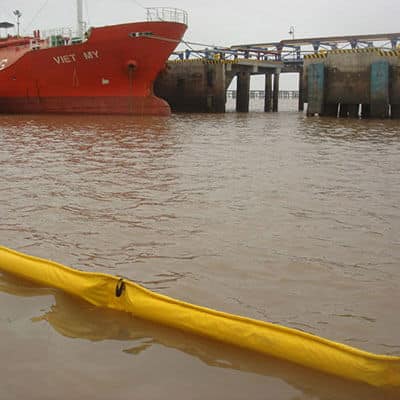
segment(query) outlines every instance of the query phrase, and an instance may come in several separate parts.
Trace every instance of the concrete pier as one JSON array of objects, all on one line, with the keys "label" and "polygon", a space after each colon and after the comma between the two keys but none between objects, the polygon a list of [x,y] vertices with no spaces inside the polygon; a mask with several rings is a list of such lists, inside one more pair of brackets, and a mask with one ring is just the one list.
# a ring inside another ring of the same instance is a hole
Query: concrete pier
[{"label": "concrete pier", "polygon": [[303,83],[306,89],[305,97],[308,103],[307,115],[312,116],[317,114],[323,116],[338,116],[342,118],[399,118],[400,98],[400,50],[389,51],[372,48],[363,49],[336,50],[305,57]]},{"label": "concrete pier", "polygon": [[298,73],[300,77],[298,91],[298,111],[304,111],[304,104],[308,103],[307,112],[309,116],[317,115],[346,118],[400,118],[400,49],[398,45],[400,38],[400,33],[376,34],[285,39],[278,42],[266,42],[200,49],[193,48],[172,53],[179,58],[167,63],[167,68],[157,79],[154,86],[154,93],[169,102],[173,111],[204,112],[225,112],[226,92],[233,79],[237,76],[236,105],[237,112],[249,112],[250,80],[253,75],[265,75],[265,89],[264,108],[265,112],[278,111],[280,73]]},{"label": "concrete pier", "polygon": [[[154,93],[168,102],[174,112],[207,112],[216,113],[225,112],[226,96],[226,91],[235,76],[237,77],[236,111],[249,112],[250,82],[251,76],[260,74],[268,76],[266,83],[266,90],[265,111],[277,111],[279,98],[279,73],[283,65],[281,61],[252,60],[248,59],[236,60],[214,59],[190,59],[167,63],[167,67],[158,77],[154,85]],[[274,91],[271,90],[271,77],[274,73]],[[271,106],[271,97],[273,100]]]},{"label": "concrete pier", "polygon": [[166,68],[158,77],[154,86],[154,91],[156,95],[166,100],[170,105],[172,110],[176,112],[215,112],[213,113],[225,112],[226,94],[226,70],[224,64],[217,64],[205,63],[201,62],[181,63],[169,63]]}]

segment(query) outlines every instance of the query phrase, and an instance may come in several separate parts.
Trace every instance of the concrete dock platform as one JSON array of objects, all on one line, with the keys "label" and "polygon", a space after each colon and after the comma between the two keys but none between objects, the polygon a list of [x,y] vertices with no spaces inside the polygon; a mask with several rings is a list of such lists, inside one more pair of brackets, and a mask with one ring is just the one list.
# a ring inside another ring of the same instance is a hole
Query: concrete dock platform
[{"label": "concrete dock platform", "polygon": [[358,118],[399,118],[400,94],[400,50],[389,51],[365,48],[346,51],[333,51],[321,53],[317,56],[305,57],[303,83],[306,89],[305,100],[308,104],[307,114],[310,116],[315,115],[321,115]]},{"label": "concrete dock platform", "polygon": [[249,59],[237,60],[190,59],[168,62],[166,68],[158,77],[154,86],[155,94],[164,99],[169,103],[173,111],[180,112],[203,112],[218,113],[225,112],[226,92],[234,77],[237,77],[236,111],[241,112],[249,112],[249,106],[250,76],[255,75],[267,75],[272,83],[272,76],[274,76],[274,84],[266,85],[266,111],[277,111],[279,99],[279,75],[283,66],[282,62],[276,61],[254,60]]}]

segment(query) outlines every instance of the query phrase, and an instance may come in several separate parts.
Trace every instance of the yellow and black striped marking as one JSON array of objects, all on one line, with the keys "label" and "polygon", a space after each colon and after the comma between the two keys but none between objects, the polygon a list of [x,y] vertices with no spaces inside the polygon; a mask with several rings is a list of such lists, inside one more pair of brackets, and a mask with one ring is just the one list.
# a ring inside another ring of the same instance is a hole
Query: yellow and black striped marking
[{"label": "yellow and black striped marking", "polygon": [[320,52],[322,53],[309,54],[304,56],[304,59],[322,59],[327,57],[327,52]]},{"label": "yellow and black striped marking", "polygon": [[400,57],[400,49],[386,50],[378,48],[357,48],[355,49],[337,49],[318,53],[305,55],[303,59],[318,59],[325,58],[329,55],[348,54],[375,54],[379,56],[388,57]]}]

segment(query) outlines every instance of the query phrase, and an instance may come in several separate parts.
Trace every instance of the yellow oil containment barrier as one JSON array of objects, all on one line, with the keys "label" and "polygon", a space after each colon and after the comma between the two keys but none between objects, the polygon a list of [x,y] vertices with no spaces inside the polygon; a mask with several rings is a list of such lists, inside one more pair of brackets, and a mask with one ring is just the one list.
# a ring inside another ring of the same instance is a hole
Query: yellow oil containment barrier
[{"label": "yellow oil containment barrier", "polygon": [[85,300],[93,305],[131,313],[136,317],[237,346],[298,364],[319,371],[375,386],[400,388],[400,357],[373,354],[287,327],[221,312],[187,303],[150,291],[126,279],[102,273],[95,273],[79,271],[54,262],[23,254],[4,247],[0,246],[0,270],[13,274],[47,287],[54,287]]}]

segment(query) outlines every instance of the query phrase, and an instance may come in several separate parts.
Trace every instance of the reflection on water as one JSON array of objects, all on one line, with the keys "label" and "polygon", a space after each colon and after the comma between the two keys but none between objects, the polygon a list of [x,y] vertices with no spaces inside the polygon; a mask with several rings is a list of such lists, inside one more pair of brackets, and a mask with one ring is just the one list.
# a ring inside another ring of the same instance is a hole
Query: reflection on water
[{"label": "reflection on water", "polygon": [[0,278],[0,290],[18,296],[39,296],[52,293],[56,302],[43,315],[32,317],[33,324],[45,320],[58,332],[65,337],[95,341],[116,340],[133,343],[122,352],[136,357],[156,344],[176,349],[200,360],[211,367],[230,369],[267,376],[274,376],[287,382],[312,398],[327,399],[332,398],[332,387],[335,387],[335,399],[351,399],[360,398],[364,399],[391,398],[399,395],[399,392],[384,391],[359,384],[332,377],[279,360],[263,356],[244,350],[236,348],[138,319],[129,314],[97,308],[87,303],[58,291],[40,288],[28,282],[3,274]]},{"label": "reflection on water", "polygon": [[[400,177],[399,170],[400,130],[397,121],[367,121],[309,118],[282,107],[284,111],[277,114],[262,113],[213,115],[198,114],[137,118],[90,116],[0,116],[0,244],[86,270],[104,271],[125,276],[155,290],[189,302],[286,325],[378,353],[400,355],[400,317],[396,309],[400,299]],[[124,347],[124,358],[133,353],[152,361],[161,356],[158,346],[183,350],[193,363],[183,371],[212,379],[206,370],[196,371],[195,359],[207,360],[208,365],[235,366],[234,370],[245,370],[264,376],[277,376],[302,391],[314,377],[274,362],[252,364],[236,352],[195,339],[188,339],[127,317],[99,313],[51,291],[43,293],[43,300],[54,293],[57,303],[47,312],[35,311],[37,317],[50,323],[59,333],[71,337],[135,342]],[[267,386],[285,400],[295,398],[292,390],[281,394],[282,387],[275,380]],[[329,398],[329,389],[320,378],[314,395],[319,398]],[[239,382],[250,391],[257,387],[245,382],[254,379],[240,374],[231,383]],[[12,313],[18,312],[13,301],[6,297],[3,306]],[[0,340],[10,326],[0,318]],[[151,397],[151,390],[147,387],[142,397]],[[34,290],[32,305],[40,299]],[[184,364],[176,354],[176,367]],[[3,292],[11,286],[2,282]],[[209,392],[216,388],[210,383]]]}]

